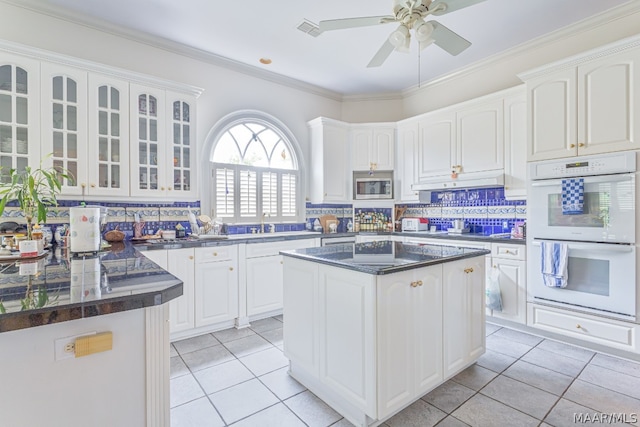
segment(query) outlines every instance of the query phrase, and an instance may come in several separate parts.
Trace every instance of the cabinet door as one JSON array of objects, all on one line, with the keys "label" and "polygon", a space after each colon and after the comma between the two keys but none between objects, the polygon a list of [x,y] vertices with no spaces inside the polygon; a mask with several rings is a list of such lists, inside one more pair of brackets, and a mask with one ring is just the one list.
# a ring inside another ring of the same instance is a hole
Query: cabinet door
[{"label": "cabinet door", "polygon": [[640,49],[634,49],[592,61],[578,67],[578,127],[577,131],[578,151],[580,155],[596,154],[616,151],[640,149],[640,130],[636,124],[639,113],[640,95]]},{"label": "cabinet door", "polygon": [[442,265],[435,266],[379,277],[377,290],[378,362],[378,418],[384,418],[425,393],[443,380],[441,341],[442,343]]},{"label": "cabinet door", "polygon": [[466,173],[500,169],[504,168],[504,149],[503,104],[502,98],[497,100],[487,101],[461,109],[457,113],[457,142],[456,146],[457,152],[457,161],[456,165],[461,166],[461,171]]},{"label": "cabinet door", "polygon": [[457,164],[455,151],[456,135],[456,117],[455,112],[446,111],[431,114],[420,120],[419,125],[418,158],[418,178],[420,179],[432,176],[445,175],[451,174],[451,167]]},{"label": "cabinet door", "polygon": [[168,179],[172,181],[167,183],[167,192],[175,198],[197,198],[197,190],[196,185],[197,181],[195,156],[196,152],[196,140],[195,136],[196,126],[195,120],[196,116],[196,98],[171,92],[167,92],[167,122],[168,126],[167,133],[169,142],[167,146],[168,150],[167,155],[170,170]]},{"label": "cabinet door", "polygon": [[324,123],[322,118],[310,122],[311,142],[311,173],[310,196],[313,203],[333,202],[343,203],[352,201],[352,190],[351,185],[352,179],[349,158],[348,129],[342,126]]},{"label": "cabinet door", "polygon": [[399,124],[398,129],[397,154],[398,164],[396,171],[396,190],[395,199],[404,202],[416,202],[420,199],[418,191],[412,191],[411,186],[418,181],[417,172],[418,134],[418,122]]},{"label": "cabinet door", "polygon": [[484,282],[484,256],[444,264],[443,295],[444,377],[448,378],[467,366],[471,361],[483,354],[485,345],[484,326],[485,315]]},{"label": "cabinet door", "polygon": [[372,169],[373,157],[372,149],[373,147],[373,131],[369,127],[362,129],[356,128],[351,130],[351,166],[353,171],[366,171]]},{"label": "cabinet door", "polygon": [[577,154],[576,136],[576,69],[572,68],[549,75],[527,81],[527,94],[528,114],[527,118],[528,140],[527,161],[533,161],[551,159],[573,156]]},{"label": "cabinet door", "polygon": [[87,193],[91,195],[106,196],[129,196],[129,119],[129,86],[127,82],[99,74],[89,74],[88,93],[88,122]]},{"label": "cabinet door", "polygon": [[247,315],[250,316],[277,310],[283,309],[283,261],[281,255],[275,255],[262,257],[246,259],[247,301]]},{"label": "cabinet door", "polygon": [[131,123],[130,137],[131,151],[131,196],[157,197],[166,195],[168,185],[166,153],[167,149],[165,133],[165,95],[164,91],[137,85],[131,84],[130,89]]},{"label": "cabinet door", "polygon": [[170,332],[173,333],[188,330],[194,328],[194,251],[191,247],[186,249],[173,249],[168,256],[167,271],[183,281],[183,295],[175,299],[170,301]]},{"label": "cabinet door", "polygon": [[51,159],[47,159],[47,163],[59,170],[65,171],[69,178],[61,180],[63,195],[80,195],[86,190],[87,174],[87,75],[85,71],[69,67],[43,62],[41,66],[42,106],[42,149],[43,153],[52,153]]},{"label": "cabinet door", "polygon": [[9,182],[9,170],[14,169],[21,171],[28,166],[38,167],[40,159],[40,99],[39,62],[24,58],[20,56],[3,53],[0,63],[0,167],[0,181],[4,183]]},{"label": "cabinet door", "polygon": [[505,98],[504,102],[505,154],[504,168],[505,174],[505,184],[504,189],[506,198],[522,198],[526,197],[526,148],[527,144],[526,109],[526,95],[523,89],[521,94]]},{"label": "cabinet door", "polygon": [[500,272],[499,277],[500,290],[502,301],[502,311],[494,311],[490,314],[495,317],[509,320],[523,324],[526,324],[526,261],[492,258],[492,268],[496,268]]},{"label": "cabinet door", "polygon": [[238,282],[237,259],[218,262],[200,263],[196,264],[195,287],[195,326],[200,327],[234,319],[238,316]]},{"label": "cabinet door", "polygon": [[381,127],[379,128],[374,128],[373,132],[372,149],[371,162],[374,163],[374,169],[381,170],[395,170],[395,158],[394,154],[395,146],[395,129],[392,127]]}]

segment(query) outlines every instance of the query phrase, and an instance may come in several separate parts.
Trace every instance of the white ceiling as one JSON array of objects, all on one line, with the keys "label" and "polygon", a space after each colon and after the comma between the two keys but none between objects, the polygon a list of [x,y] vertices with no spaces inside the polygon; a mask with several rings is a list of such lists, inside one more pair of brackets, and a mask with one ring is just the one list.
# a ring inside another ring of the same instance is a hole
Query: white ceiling
[{"label": "white ceiling", "polygon": [[[56,13],[136,31],[195,48],[199,50],[263,69],[345,95],[395,93],[417,85],[420,66],[420,80],[424,83],[535,38],[628,2],[628,0],[490,0],[434,18],[474,44],[455,58],[433,44],[423,51],[418,61],[418,50],[413,42],[411,54],[393,53],[380,68],[366,68],[368,62],[396,26],[391,24],[326,32],[315,38],[296,29],[304,18],[318,24],[319,20],[391,14],[391,0],[328,0],[318,1],[284,0],[25,0],[31,5]],[[258,60],[263,57],[273,60],[272,65],[261,65]]]}]

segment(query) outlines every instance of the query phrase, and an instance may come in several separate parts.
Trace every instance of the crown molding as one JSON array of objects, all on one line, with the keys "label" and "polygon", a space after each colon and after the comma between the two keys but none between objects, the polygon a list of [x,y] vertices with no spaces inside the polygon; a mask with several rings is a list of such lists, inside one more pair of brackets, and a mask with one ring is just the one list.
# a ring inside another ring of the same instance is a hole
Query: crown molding
[{"label": "crown molding", "polygon": [[71,11],[61,9],[45,3],[34,0],[0,0],[0,2],[62,20],[129,40],[207,63],[267,81],[300,90],[336,101],[342,101],[342,94],[286,76],[243,63],[218,55],[163,38],[138,31],[131,30]]},{"label": "crown molding", "polygon": [[627,3],[575,23],[526,42],[507,50],[491,56],[465,67],[456,70],[444,76],[438,77],[426,82],[422,82],[418,88],[416,85],[402,91],[403,98],[414,96],[426,91],[431,88],[438,85],[449,82],[455,79],[473,74],[482,69],[493,66],[509,58],[527,53],[527,51],[540,48],[568,37],[578,35],[582,33],[635,13],[640,13],[640,1],[632,0]]}]

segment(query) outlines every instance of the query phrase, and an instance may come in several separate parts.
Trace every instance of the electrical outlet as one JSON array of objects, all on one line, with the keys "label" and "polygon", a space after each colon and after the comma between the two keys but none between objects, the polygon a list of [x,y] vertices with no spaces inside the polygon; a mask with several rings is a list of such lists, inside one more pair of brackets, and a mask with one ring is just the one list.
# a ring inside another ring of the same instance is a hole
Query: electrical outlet
[{"label": "electrical outlet", "polygon": [[503,221],[502,226],[503,230],[508,230],[509,226],[508,225],[508,221]]},{"label": "electrical outlet", "polygon": [[67,337],[59,338],[54,341],[54,346],[55,350],[54,355],[55,359],[53,360],[57,361],[75,357],[75,340],[79,337],[90,335],[95,335],[97,331],[92,331],[85,333],[81,334]]}]

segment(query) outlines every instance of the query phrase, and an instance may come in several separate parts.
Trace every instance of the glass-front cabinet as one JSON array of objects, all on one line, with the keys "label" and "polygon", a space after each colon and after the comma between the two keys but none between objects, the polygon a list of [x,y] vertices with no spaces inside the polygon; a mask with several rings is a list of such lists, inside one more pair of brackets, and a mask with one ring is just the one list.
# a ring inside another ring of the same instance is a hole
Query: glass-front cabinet
[{"label": "glass-front cabinet", "polygon": [[87,163],[87,146],[86,142],[87,130],[87,72],[82,70],[43,62],[41,67],[42,109],[42,154],[46,156],[46,164],[66,174],[69,178],[61,179],[64,194],[82,195],[82,187],[86,185]]},{"label": "glass-front cabinet", "polygon": [[173,171],[169,175],[173,181],[168,184],[168,191],[173,193],[175,197],[195,196],[195,164],[194,159],[196,143],[193,137],[195,129],[195,98],[167,91],[168,121],[169,163]]},{"label": "glass-front cabinet", "polygon": [[88,174],[88,194],[106,196],[129,196],[129,86],[128,82],[99,74],[89,74],[89,113],[88,163],[92,165]]},{"label": "glass-front cabinet", "polygon": [[165,121],[165,91],[132,84],[130,88],[131,122],[130,143],[131,163],[131,196],[164,196],[168,186],[166,160],[167,142],[164,125]]},{"label": "glass-front cabinet", "polygon": [[11,169],[23,170],[27,166],[38,166],[40,158],[39,113],[40,107],[39,62],[10,54],[1,54],[0,60],[0,181],[8,182]]}]

